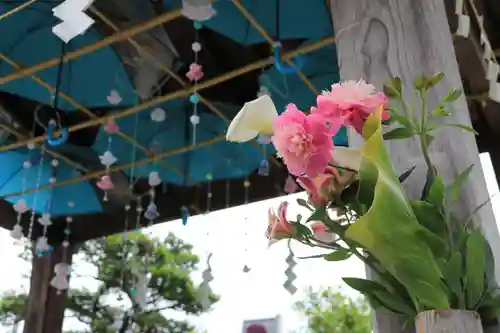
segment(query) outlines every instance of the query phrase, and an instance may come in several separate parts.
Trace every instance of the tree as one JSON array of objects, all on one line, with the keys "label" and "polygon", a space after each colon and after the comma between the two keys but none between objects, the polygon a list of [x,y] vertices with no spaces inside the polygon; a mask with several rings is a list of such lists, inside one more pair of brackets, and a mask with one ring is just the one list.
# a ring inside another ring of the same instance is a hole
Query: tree
[{"label": "tree", "polygon": [[295,304],[296,310],[308,318],[308,332],[313,333],[372,333],[371,322],[371,317],[368,304],[363,298],[353,299],[345,296],[331,288],[322,289],[314,292],[310,287],[304,299]]},{"label": "tree", "polygon": [[[68,293],[68,301],[66,313],[75,318],[87,327],[82,333],[90,332],[95,333],[181,333],[190,332],[194,329],[187,322],[169,318],[163,313],[167,310],[179,311],[189,315],[197,315],[204,311],[197,296],[198,289],[189,276],[195,270],[199,259],[192,251],[192,246],[170,234],[163,240],[154,239],[140,233],[124,235],[115,235],[100,239],[86,242],[79,250],[79,254],[84,261],[97,269],[97,275],[92,277],[97,281],[97,290],[91,290],[84,288],[77,289],[71,288]],[[10,294],[0,299],[0,322],[10,325],[15,325],[24,319],[28,295],[21,294],[15,295]],[[138,278],[146,272],[147,267],[149,280],[147,284],[146,301],[143,305],[137,299],[136,285]],[[77,264],[73,266],[72,278],[83,277]],[[218,297],[211,295],[210,300],[215,303]]]}]

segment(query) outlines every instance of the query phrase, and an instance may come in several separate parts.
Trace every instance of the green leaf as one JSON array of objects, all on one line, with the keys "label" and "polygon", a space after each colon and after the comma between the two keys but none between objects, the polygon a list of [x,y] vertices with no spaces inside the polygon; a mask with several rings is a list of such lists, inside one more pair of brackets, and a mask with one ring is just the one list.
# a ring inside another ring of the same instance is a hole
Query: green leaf
[{"label": "green leaf", "polygon": [[462,268],[462,257],[459,251],[453,253],[447,262],[443,261],[440,266],[445,281],[447,285],[450,290],[457,298],[459,300],[460,308],[462,308],[465,306],[464,301],[464,292],[462,289],[462,285],[461,281],[463,269]]},{"label": "green leaf", "polygon": [[317,221],[325,222],[326,221],[328,216],[327,214],[326,207],[322,206],[324,207],[318,207],[311,215],[307,220],[306,222]]},{"label": "green leaf", "polygon": [[444,101],[448,103],[456,101],[461,95],[462,93],[461,89],[458,89],[452,88],[450,89],[449,89],[448,93],[444,99]]},{"label": "green leaf", "polygon": [[414,88],[418,91],[422,91],[420,92],[426,91],[428,87],[428,83],[424,75],[420,75],[415,78],[413,82]]},{"label": "green leaf", "polygon": [[442,126],[453,127],[458,128],[464,130],[473,134],[478,135],[478,132],[473,129],[472,127],[464,125],[458,124],[445,124]]},{"label": "green leaf", "polygon": [[383,85],[383,92],[390,98],[397,99],[401,99],[402,95],[402,83],[400,78],[398,77],[393,77],[390,81],[389,83]]},{"label": "green leaf", "polygon": [[440,72],[437,72],[426,76],[426,79],[428,84],[428,88],[430,88],[436,85],[441,82],[444,77],[444,73]]},{"label": "green leaf", "polygon": [[469,178],[471,172],[474,166],[475,165],[471,165],[466,169],[464,170],[446,190],[447,194],[447,203],[450,205],[454,203],[459,199],[461,192],[462,188],[465,184]]},{"label": "green leaf", "polygon": [[416,166],[413,166],[413,167],[409,169],[399,176],[398,178],[401,184],[402,183],[411,175],[411,173],[415,170]]},{"label": "green leaf", "polygon": [[441,177],[437,176],[434,180],[434,181],[429,190],[429,194],[425,200],[432,204],[436,207],[441,210],[442,206],[443,207],[445,195],[445,186]]},{"label": "green leaf", "polygon": [[299,198],[296,200],[298,205],[306,208],[311,211],[314,209],[309,205],[305,199]]},{"label": "green leaf", "polygon": [[406,128],[413,131],[414,129],[414,127],[409,118],[403,115],[401,115],[394,110],[388,110],[390,117],[390,118],[394,120]]},{"label": "green leaf", "polygon": [[397,313],[404,314],[410,316],[414,316],[416,311],[413,308],[411,304],[409,304],[399,297],[390,292],[381,284],[375,281],[355,278],[343,278],[343,281],[350,287],[358,291],[364,295],[374,298],[376,302],[390,311]]},{"label": "green leaf", "polygon": [[443,214],[432,204],[428,202],[414,200],[416,201],[411,201],[411,206],[414,213],[419,223],[427,229],[443,239],[447,237],[446,227]]},{"label": "green leaf", "polygon": [[434,258],[431,247],[421,235],[427,230],[420,225],[402,188],[383,142],[379,110],[376,115],[371,115],[366,121],[363,133],[366,142],[361,152],[363,157],[360,170],[360,181],[375,184],[373,201],[368,211],[348,228],[345,236],[359,244],[366,249],[397,279],[405,286],[412,298],[418,300],[421,305],[432,308],[449,308],[448,295],[441,282],[441,273]]},{"label": "green leaf", "polygon": [[431,115],[434,117],[446,117],[452,115],[445,109],[444,105],[440,105],[431,111]]},{"label": "green leaf", "polygon": [[351,252],[341,248],[328,254],[324,256],[324,259],[327,261],[342,261],[347,259],[351,256]]},{"label": "green leaf", "polygon": [[405,139],[411,137],[415,135],[414,131],[405,127],[401,127],[392,130],[384,134],[383,138],[385,139],[383,140],[392,140]]},{"label": "green leaf", "polygon": [[475,309],[481,299],[484,287],[484,279],[486,266],[485,257],[485,240],[481,233],[477,231],[472,231],[467,241],[466,248],[466,284],[467,306],[468,309]]}]

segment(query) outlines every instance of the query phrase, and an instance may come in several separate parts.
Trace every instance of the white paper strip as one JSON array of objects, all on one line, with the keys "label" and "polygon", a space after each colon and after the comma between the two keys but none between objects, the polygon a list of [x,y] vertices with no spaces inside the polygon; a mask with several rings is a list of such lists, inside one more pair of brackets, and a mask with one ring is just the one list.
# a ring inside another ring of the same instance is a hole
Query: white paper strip
[{"label": "white paper strip", "polygon": [[498,80],[498,76],[500,73],[500,66],[495,62],[491,60],[488,60],[488,65],[487,74],[486,78],[490,81],[496,81]]},{"label": "white paper strip", "polygon": [[462,14],[458,15],[458,22],[457,35],[467,38],[469,36],[470,30],[470,17],[466,15]]},{"label": "white paper strip", "polygon": [[486,41],[484,45],[484,50],[483,57],[486,61],[487,60],[491,59],[493,54],[491,46],[489,42],[490,41]]},{"label": "white paper strip", "polygon": [[494,101],[498,103],[500,103],[500,83],[496,81],[490,81],[489,98]]},{"label": "white paper strip", "polygon": [[460,15],[463,13],[463,0],[456,0],[455,3],[455,14]]}]

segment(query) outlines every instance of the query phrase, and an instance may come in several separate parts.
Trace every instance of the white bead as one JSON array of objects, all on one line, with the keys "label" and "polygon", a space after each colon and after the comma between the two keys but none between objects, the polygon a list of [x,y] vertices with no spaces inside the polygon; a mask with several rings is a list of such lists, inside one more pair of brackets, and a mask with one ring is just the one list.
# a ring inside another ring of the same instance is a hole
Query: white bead
[{"label": "white bead", "polygon": [[74,207],[74,202],[70,201],[66,204],[68,204],[68,207]]},{"label": "white bead", "polygon": [[65,241],[67,240],[63,241],[62,246],[65,247],[69,247],[70,244],[69,241]]},{"label": "white bead", "polygon": [[49,178],[49,183],[55,183],[56,182],[56,178],[52,177]]},{"label": "white bead", "polygon": [[51,164],[53,167],[57,167],[59,165],[59,161],[57,159],[53,159],[51,162]]},{"label": "white bead", "polygon": [[190,122],[194,125],[198,125],[200,122],[200,117],[197,115],[192,115],[190,118]]},{"label": "white bead", "polygon": [[201,45],[199,42],[195,42],[192,44],[192,48],[193,52],[197,52],[196,53],[201,51],[202,46]]},{"label": "white bead", "polygon": [[27,148],[31,150],[35,148],[35,144],[32,142],[31,142],[27,144]]},{"label": "white bead", "polygon": [[26,169],[31,167],[32,165],[30,161],[25,161],[23,164],[23,168],[27,168]]}]

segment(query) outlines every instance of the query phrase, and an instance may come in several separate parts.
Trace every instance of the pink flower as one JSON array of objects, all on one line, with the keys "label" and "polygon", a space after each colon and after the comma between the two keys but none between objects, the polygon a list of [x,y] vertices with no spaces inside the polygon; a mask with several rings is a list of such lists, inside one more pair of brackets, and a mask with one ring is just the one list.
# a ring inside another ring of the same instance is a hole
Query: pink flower
[{"label": "pink flower", "polygon": [[196,63],[192,63],[189,68],[189,70],[186,74],[186,77],[191,81],[197,81],[201,80],[204,74],[202,70],[202,66]]},{"label": "pink flower", "polygon": [[[327,122],[342,121],[347,125],[355,129],[358,133],[362,134],[363,126],[368,116],[373,113],[380,106],[386,107],[388,103],[388,99],[386,95],[380,92],[376,92],[374,86],[362,80],[358,81],[347,81],[332,85],[331,91],[324,91],[321,95],[317,97],[317,107],[312,109],[312,113],[322,116]],[[385,110],[382,114],[382,120],[386,120],[390,117]]]},{"label": "pink flower", "polygon": [[319,221],[316,221],[312,222],[311,227],[314,237],[318,240],[325,243],[331,243],[335,241],[336,237],[336,235],[330,232],[328,228],[323,222]]},{"label": "pink flower", "polygon": [[333,124],[329,127],[321,116],[315,115],[306,115],[293,104],[288,104],[284,113],[277,117],[273,123],[273,133],[272,141],[280,157],[282,157],[290,173],[297,176],[308,176],[313,177],[323,172],[331,159],[334,147],[332,136],[332,128],[335,127],[337,131],[340,127],[340,123]]},{"label": "pink flower", "polygon": [[334,190],[335,180],[340,178],[340,175],[336,168],[329,166],[327,166],[324,173],[312,178],[306,177],[298,177],[297,182],[309,193],[309,200],[312,204],[317,206],[326,204],[332,200],[332,194]]},{"label": "pink flower", "polygon": [[295,229],[293,225],[288,221],[286,217],[288,202],[282,202],[279,206],[277,212],[275,212],[271,209],[269,209],[268,214],[268,227],[265,235],[269,238],[269,245],[271,245],[277,241],[282,239],[289,238],[295,233]]}]

